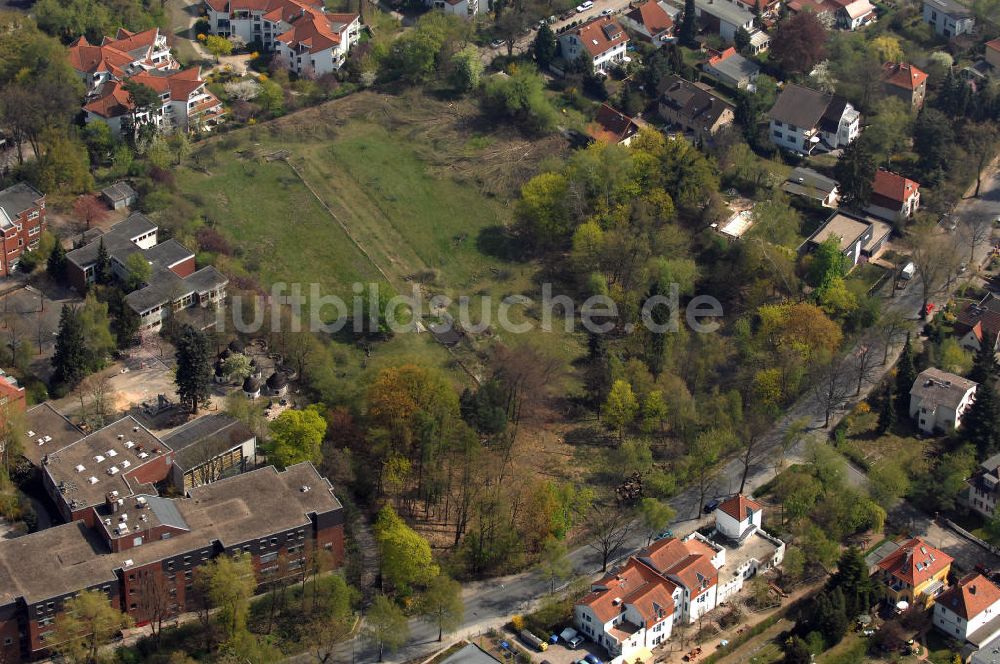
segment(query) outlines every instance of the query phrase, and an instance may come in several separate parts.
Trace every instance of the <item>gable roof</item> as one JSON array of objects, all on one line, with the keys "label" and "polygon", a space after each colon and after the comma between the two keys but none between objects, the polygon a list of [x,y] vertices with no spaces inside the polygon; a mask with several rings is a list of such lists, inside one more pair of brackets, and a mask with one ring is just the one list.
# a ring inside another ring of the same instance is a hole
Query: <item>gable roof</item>
[{"label": "gable roof", "polygon": [[817,198],[824,198],[837,189],[838,183],[834,180],[812,169],[804,167],[795,167],[782,187],[788,193]]},{"label": "gable roof", "polygon": [[924,5],[928,5],[940,12],[944,13],[953,18],[970,18],[974,16],[973,12],[967,7],[954,0],[924,0]]},{"label": "gable roof", "polygon": [[588,134],[596,140],[616,144],[634,136],[640,129],[633,119],[603,102],[598,110],[593,122],[588,128]]},{"label": "gable roof", "polygon": [[45,197],[39,191],[27,183],[20,182],[0,191],[0,210],[6,212],[10,219],[15,219],[22,213],[31,208],[36,206],[40,200]]},{"label": "gable roof", "polygon": [[239,420],[225,414],[207,415],[193,420],[173,431],[162,439],[165,444],[175,451],[174,464],[186,471],[194,468],[221,454],[234,448],[255,437],[252,431]]},{"label": "gable roof", "polygon": [[704,63],[709,67],[730,78],[737,81],[755,76],[759,72],[759,68],[755,63],[739,54],[736,51],[732,46],[719,53],[712,56]]},{"label": "gable roof", "polygon": [[670,75],[662,81],[660,98],[661,102],[689,120],[692,125],[695,121],[702,122],[707,127],[712,127],[726,110],[735,111],[733,105],[705,89],[676,75]]},{"label": "gable roof", "polygon": [[995,603],[1000,602],[1000,589],[981,574],[975,573],[966,576],[939,596],[936,601],[941,606],[967,620],[973,619]]},{"label": "gable roof", "polygon": [[953,561],[951,557],[928,544],[922,539],[918,537],[903,543],[900,548],[886,556],[883,560],[878,563],[878,568],[889,575],[915,587],[921,585],[946,568],[950,566]]},{"label": "gable roof", "polygon": [[579,26],[571,31],[580,41],[584,47],[592,57],[597,57],[616,47],[621,44],[628,42],[628,36],[616,20],[608,16],[599,16]]},{"label": "gable roof", "polygon": [[963,335],[970,331],[974,333],[978,341],[982,342],[985,337],[995,341],[1000,334],[1000,298],[992,293],[988,293],[980,302],[967,305],[959,314],[954,327],[956,332]]},{"label": "gable roof", "polygon": [[795,84],[787,84],[782,91],[770,112],[770,117],[775,120],[802,128],[809,129],[815,127],[819,124],[832,100],[833,96]]},{"label": "gable roof", "polygon": [[886,84],[907,90],[912,91],[917,89],[926,82],[928,75],[917,67],[907,63],[885,63],[883,66],[883,79]]},{"label": "gable roof", "polygon": [[[652,586],[670,583],[669,581],[641,562],[633,557],[622,567],[612,572],[593,584],[593,590],[579,602],[588,606],[602,623],[609,621],[624,610],[630,598],[642,597]],[[673,604],[671,600],[670,606],[672,614]],[[666,594],[672,596],[672,590]]]},{"label": "gable roof", "polygon": [[868,15],[874,11],[874,7],[870,4],[869,0],[856,0],[845,5],[841,8],[847,16],[853,20]]},{"label": "gable roof", "polygon": [[991,40],[985,43],[985,47],[991,50],[995,51],[1000,52],[1000,38]]},{"label": "gable roof", "polygon": [[109,73],[119,76],[125,75],[130,66],[146,66],[152,68],[156,66],[176,65],[170,60],[156,64],[150,59],[152,50],[160,36],[158,28],[152,28],[135,34],[120,27],[115,38],[105,36],[99,45],[91,44],[84,35],[73,41],[68,48],[68,59],[72,67],[82,74]]},{"label": "gable roof", "polygon": [[741,494],[737,494],[719,505],[717,509],[723,512],[736,520],[741,522],[751,517],[753,513],[759,512],[763,509],[760,503]]},{"label": "gable roof", "polygon": [[[128,79],[147,86],[161,95],[168,92],[170,101],[188,101],[192,94],[204,85],[199,66],[182,70],[162,70],[142,71]],[[135,108],[130,95],[125,89],[125,82],[112,79],[101,86],[92,101],[84,105],[83,109],[106,118],[113,118],[131,113]]]},{"label": "gable roof", "polygon": [[657,0],[647,0],[647,1],[637,5],[625,15],[630,19],[636,23],[641,25],[646,29],[650,36],[656,36],[668,31],[673,27],[674,23],[671,17],[663,7]]},{"label": "gable roof", "polygon": [[887,170],[878,169],[875,174],[872,185],[872,195],[896,203],[901,206],[914,194],[918,192],[920,185],[914,181]]}]

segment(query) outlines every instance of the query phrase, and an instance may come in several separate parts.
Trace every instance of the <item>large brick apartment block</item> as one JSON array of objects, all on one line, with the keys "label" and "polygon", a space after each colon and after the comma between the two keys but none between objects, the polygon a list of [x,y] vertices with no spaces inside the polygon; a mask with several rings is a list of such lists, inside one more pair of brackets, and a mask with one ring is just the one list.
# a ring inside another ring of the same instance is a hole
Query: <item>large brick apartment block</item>
[{"label": "large brick apartment block", "polygon": [[250,555],[259,584],[300,574],[310,556],[325,550],[334,566],[343,559],[343,510],[330,484],[310,463],[297,464],[281,472],[270,466],[189,488],[184,498],[160,497],[154,485],[170,478],[175,451],[129,416],[87,435],[46,404],[28,410],[24,457],[40,468],[44,485],[68,523],[15,539],[0,541],[0,661],[13,662],[38,658],[50,647],[56,618],[64,602],[84,589],[105,592],[115,607],[127,613],[140,625],[150,620],[143,598],[152,578],[164,580],[171,599],[170,612],[175,614],[194,609],[192,590],[199,567],[219,555]]},{"label": "large brick apartment block", "polygon": [[0,276],[9,277],[16,269],[22,254],[37,247],[41,233],[47,229],[46,220],[45,195],[25,183],[19,183],[0,191],[0,232],[2,232],[3,253],[0,257]]},{"label": "large brick apartment block", "polygon": [[[101,243],[105,246],[115,276],[124,281],[129,277],[127,262],[132,254],[141,253],[152,268],[148,283],[126,296],[126,304],[140,317],[140,330],[145,333],[158,330],[166,318],[176,312],[188,312],[189,322],[200,328],[208,327],[215,323],[211,312],[224,301],[228,279],[211,265],[196,270],[195,254],[172,238],[161,243],[157,242],[158,226],[141,213],[133,213],[128,217],[81,247],[67,253],[67,277],[71,285],[83,293],[95,280],[97,264]],[[210,310],[208,315],[196,316],[197,308]]]}]

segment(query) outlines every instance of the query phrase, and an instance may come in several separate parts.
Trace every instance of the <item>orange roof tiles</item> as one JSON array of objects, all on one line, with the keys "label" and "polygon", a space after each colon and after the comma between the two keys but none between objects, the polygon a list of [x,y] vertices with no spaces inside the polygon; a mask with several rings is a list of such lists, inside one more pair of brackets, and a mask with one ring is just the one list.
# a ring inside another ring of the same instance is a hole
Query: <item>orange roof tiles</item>
[{"label": "orange roof tiles", "polygon": [[614,144],[620,143],[638,133],[639,127],[631,118],[606,104],[601,104],[593,122],[588,128],[588,134],[596,140]]},{"label": "orange roof tiles", "polygon": [[340,43],[342,30],[357,18],[358,14],[326,14],[317,10],[308,9],[299,17],[292,19],[290,30],[277,36],[276,40],[283,42],[293,48],[300,46],[307,48],[309,52],[314,53],[326,50]]},{"label": "orange roof tiles", "polygon": [[673,21],[669,15],[659,4],[657,0],[649,0],[637,6],[627,14],[630,19],[644,26],[651,35],[654,36],[670,30],[673,26]]},{"label": "orange roof tiles", "polygon": [[632,557],[620,570],[610,573],[594,584],[595,588],[602,587],[607,589],[593,591],[580,602],[590,607],[599,620],[605,623],[624,610],[627,599],[630,595],[639,591],[647,591],[651,585],[670,583],[649,568]]},{"label": "orange roof tiles", "polygon": [[628,36],[614,18],[603,16],[594,19],[574,29],[573,33],[577,36],[587,51],[594,57],[598,56],[619,45],[628,41]]},{"label": "orange roof tiles", "polygon": [[995,603],[1000,601],[1000,589],[981,574],[974,573],[967,576],[939,596],[937,600],[938,604],[967,620],[971,620]]},{"label": "orange roof tiles", "polygon": [[123,84],[119,81],[111,81],[102,87],[98,98],[84,105],[83,109],[106,118],[118,117],[131,112],[134,107],[131,101],[130,94],[124,90]]},{"label": "orange roof tiles", "polygon": [[741,494],[738,494],[720,504],[717,508],[736,520],[741,522],[749,518],[751,512],[762,511],[762,505],[758,502],[746,497]]},{"label": "orange roof tiles", "polygon": [[926,543],[920,538],[914,538],[905,543],[897,550],[878,563],[878,567],[884,572],[914,587],[921,585],[951,565],[953,561],[951,557]]},{"label": "orange roof tiles", "polygon": [[884,169],[879,169],[875,174],[872,191],[874,195],[895,202],[901,205],[919,190],[920,184]]},{"label": "orange roof tiles", "polygon": [[1000,52],[1000,38],[998,38],[993,40],[986,42],[985,46],[990,49],[996,51]]},{"label": "orange roof tiles", "polygon": [[887,63],[883,65],[883,73],[884,81],[888,84],[911,91],[916,89],[926,82],[928,76],[926,73],[914,66],[906,63]]},{"label": "orange roof tiles", "polygon": [[[161,95],[168,92],[172,101],[187,101],[204,83],[200,76],[200,69],[196,67],[183,70],[178,70],[165,75],[158,75],[143,71],[128,80],[146,85]],[[106,117],[117,117],[131,112],[134,108],[129,94],[124,88],[124,83],[116,80],[105,84],[99,92],[97,98],[84,106],[84,110]]]},{"label": "orange roof tiles", "polygon": [[666,575],[675,577],[681,581],[682,585],[688,589],[692,598],[696,597],[708,588],[716,584],[718,577],[718,572],[706,556],[698,554],[691,554],[665,571]]}]

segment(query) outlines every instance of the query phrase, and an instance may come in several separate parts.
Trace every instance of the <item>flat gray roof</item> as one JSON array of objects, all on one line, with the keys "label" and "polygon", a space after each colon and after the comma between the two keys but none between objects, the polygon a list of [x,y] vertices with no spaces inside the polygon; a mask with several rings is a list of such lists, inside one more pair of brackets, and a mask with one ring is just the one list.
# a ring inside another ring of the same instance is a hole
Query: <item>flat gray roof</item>
[{"label": "flat gray roof", "polygon": [[189,470],[220,454],[232,449],[255,437],[253,432],[240,421],[233,417],[225,414],[216,414],[202,417],[187,423],[163,438],[164,442],[175,451],[174,463],[184,471]]},{"label": "flat gray roof", "polygon": [[85,434],[51,406],[49,402],[46,402],[26,410],[26,436],[23,446],[23,456],[36,466],[40,466],[42,457],[47,454],[57,451],[83,438]]},{"label": "flat gray roof", "polygon": [[839,247],[841,251],[847,250],[870,227],[869,223],[849,216],[840,212],[835,212],[825,224],[809,239],[809,243],[820,244],[833,237],[839,238]]},{"label": "flat gray roof", "polygon": [[718,18],[737,27],[745,24],[754,18],[753,13],[739,5],[733,3],[728,0],[695,0],[696,7],[700,12],[705,13]]}]

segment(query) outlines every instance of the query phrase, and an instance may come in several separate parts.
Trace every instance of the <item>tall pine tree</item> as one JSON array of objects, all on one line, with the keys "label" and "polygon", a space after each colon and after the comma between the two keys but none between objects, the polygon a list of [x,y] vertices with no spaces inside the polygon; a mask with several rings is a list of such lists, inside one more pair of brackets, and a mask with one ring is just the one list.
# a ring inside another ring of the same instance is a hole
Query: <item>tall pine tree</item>
[{"label": "tall pine tree", "polygon": [[66,252],[62,245],[61,241],[57,238],[54,246],[47,260],[47,272],[52,279],[60,283],[64,280],[66,272]]},{"label": "tall pine tree", "polygon": [[852,546],[845,551],[841,556],[838,563],[838,570],[833,578],[833,584],[843,593],[846,615],[850,619],[868,611],[874,602],[874,590],[868,572],[868,568],[860,549]]},{"label": "tall pine tree", "polygon": [[1000,450],[1000,403],[995,389],[991,381],[978,385],[974,400],[962,419],[962,425],[963,435],[966,440],[976,446],[980,458],[984,458]]},{"label": "tall pine tree", "polygon": [[873,181],[877,168],[874,158],[867,145],[867,141],[862,138],[851,143],[845,148],[841,157],[837,162],[834,169],[835,176],[840,185],[843,205],[864,208],[870,201],[872,193]]},{"label": "tall pine tree", "polygon": [[679,40],[681,44],[692,48],[696,46],[697,22],[695,0],[685,0],[685,4],[679,36]]},{"label": "tall pine tree", "polygon": [[[910,335],[907,334],[906,340],[896,367],[896,387],[895,391],[897,395],[905,395],[909,394],[916,379],[916,372],[913,352]],[[904,403],[906,399],[900,398],[896,400],[899,412],[908,411],[908,404]]]},{"label": "tall pine tree", "polygon": [[896,422],[897,418],[897,410],[898,406],[895,402],[895,397],[892,383],[887,381],[883,389],[881,397],[881,404],[879,413],[878,424],[880,433],[884,434],[890,430]]},{"label": "tall pine tree", "polygon": [[56,390],[71,389],[77,385],[87,374],[90,355],[85,341],[83,324],[77,311],[67,305],[63,305],[60,318],[52,364],[54,371],[52,377],[52,382]]},{"label": "tall pine tree", "polygon": [[994,352],[990,347],[984,334],[984,341],[977,352],[969,378],[981,385],[990,382],[997,377],[998,367]]},{"label": "tall pine tree", "polygon": [[176,347],[177,370],[175,379],[181,403],[190,408],[193,414],[197,414],[199,406],[208,404],[212,381],[212,369],[211,354],[207,337],[189,325],[185,325],[180,334]]},{"label": "tall pine tree", "polygon": [[104,243],[103,238],[99,240],[98,252],[95,265],[95,282],[101,285],[107,285],[111,283],[113,276],[109,255]]}]

